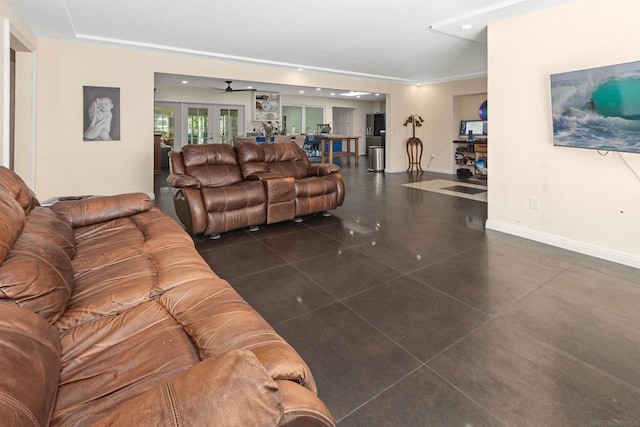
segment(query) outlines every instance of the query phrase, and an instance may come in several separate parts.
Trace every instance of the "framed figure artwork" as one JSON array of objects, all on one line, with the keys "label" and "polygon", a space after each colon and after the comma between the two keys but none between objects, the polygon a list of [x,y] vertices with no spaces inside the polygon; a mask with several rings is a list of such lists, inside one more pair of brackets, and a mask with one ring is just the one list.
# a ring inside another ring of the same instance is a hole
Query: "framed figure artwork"
[{"label": "framed figure artwork", "polygon": [[83,86],[83,141],[97,141],[120,140],[120,88]]},{"label": "framed figure artwork", "polygon": [[280,120],[280,112],[281,108],[280,101],[280,93],[256,92],[254,94],[254,121],[276,121]]}]

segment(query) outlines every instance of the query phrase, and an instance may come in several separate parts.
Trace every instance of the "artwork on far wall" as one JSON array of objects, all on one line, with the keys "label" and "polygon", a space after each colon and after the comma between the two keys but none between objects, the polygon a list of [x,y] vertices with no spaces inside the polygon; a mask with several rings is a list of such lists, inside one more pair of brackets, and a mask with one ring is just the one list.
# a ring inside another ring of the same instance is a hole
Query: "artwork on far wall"
[{"label": "artwork on far wall", "polygon": [[260,92],[256,91],[254,94],[254,121],[276,121],[280,120],[280,93],[274,93]]},{"label": "artwork on far wall", "polygon": [[555,74],[550,75],[554,146],[560,146],[640,153],[640,61]]},{"label": "artwork on far wall", "polygon": [[83,140],[88,141],[97,141],[120,140],[120,88],[83,86],[83,107],[84,111],[83,132]]}]

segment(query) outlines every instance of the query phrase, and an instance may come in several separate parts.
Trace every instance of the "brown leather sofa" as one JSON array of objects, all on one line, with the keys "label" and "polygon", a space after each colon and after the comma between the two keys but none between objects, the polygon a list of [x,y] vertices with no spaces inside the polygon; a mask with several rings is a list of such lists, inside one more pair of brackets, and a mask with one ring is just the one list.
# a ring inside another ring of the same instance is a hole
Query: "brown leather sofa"
[{"label": "brown leather sofa", "polygon": [[291,220],[314,213],[328,211],[342,205],[345,195],[344,183],[338,166],[333,164],[310,164],[307,155],[295,142],[283,142],[266,144],[238,143],[235,148],[225,144],[190,145],[183,147],[181,152],[171,152],[170,157],[170,174],[167,181],[174,189],[174,202],[177,215],[190,233],[217,236],[221,233],[236,229]]},{"label": "brown leather sofa", "polygon": [[128,194],[54,203],[51,208],[40,206],[33,192],[11,171],[0,167],[0,346],[0,419],[4,425],[122,425],[155,426],[161,425],[272,426],[277,425],[334,426],[329,410],[317,397],[313,376],[300,356],[225,281],[216,276],[195,250],[191,237],[170,217],[154,207],[146,194]]}]

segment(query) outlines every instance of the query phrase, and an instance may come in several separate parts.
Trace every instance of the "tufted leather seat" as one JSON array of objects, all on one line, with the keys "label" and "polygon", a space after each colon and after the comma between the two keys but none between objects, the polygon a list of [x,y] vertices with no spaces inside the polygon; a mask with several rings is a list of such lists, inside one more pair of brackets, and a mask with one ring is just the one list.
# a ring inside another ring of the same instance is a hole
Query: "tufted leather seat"
[{"label": "tufted leather seat", "polygon": [[[35,196],[18,176],[0,166],[0,355],[0,419],[12,425],[226,425],[272,426],[277,425],[333,426],[330,413],[317,397],[313,376],[297,352],[225,281],[217,276],[197,253],[192,240],[173,219],[153,206],[148,196],[142,193],[100,197],[55,203],[51,208],[40,207]],[[207,183],[225,179],[225,186],[249,184],[231,176],[193,172]],[[206,151],[206,159],[217,159],[222,169],[233,170],[223,156]],[[245,206],[265,205],[259,196]]]},{"label": "tufted leather seat", "polygon": [[194,234],[202,233],[209,235],[243,227],[292,220],[297,217],[330,210],[342,205],[345,195],[344,183],[338,166],[333,164],[310,164],[307,155],[296,143],[290,142],[260,144],[239,142],[234,148],[225,144],[190,145],[183,147],[182,152],[172,152],[170,157],[171,171],[168,182],[174,189],[174,201],[177,215],[188,231]]}]

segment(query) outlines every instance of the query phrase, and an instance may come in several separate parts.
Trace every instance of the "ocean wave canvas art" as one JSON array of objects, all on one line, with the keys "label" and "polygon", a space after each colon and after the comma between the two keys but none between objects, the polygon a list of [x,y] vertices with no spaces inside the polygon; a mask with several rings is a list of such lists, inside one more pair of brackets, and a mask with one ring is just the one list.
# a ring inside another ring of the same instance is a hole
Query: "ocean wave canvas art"
[{"label": "ocean wave canvas art", "polygon": [[606,151],[616,151],[640,153],[640,61],[550,75],[553,122],[554,145],[561,146],[595,149]]}]

